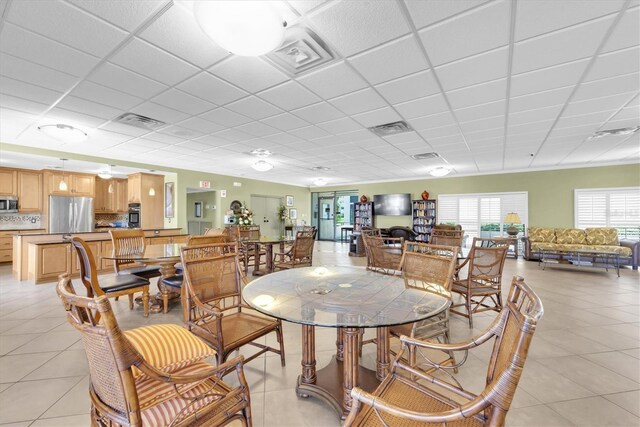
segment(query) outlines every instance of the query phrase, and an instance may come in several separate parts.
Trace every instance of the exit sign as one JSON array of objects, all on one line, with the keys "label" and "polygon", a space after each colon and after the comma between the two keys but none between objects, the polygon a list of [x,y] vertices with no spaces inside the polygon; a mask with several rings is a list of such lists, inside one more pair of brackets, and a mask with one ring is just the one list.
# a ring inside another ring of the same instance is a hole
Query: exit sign
[{"label": "exit sign", "polygon": [[202,188],[211,188],[211,184],[210,181],[200,181],[199,183],[199,187]]}]

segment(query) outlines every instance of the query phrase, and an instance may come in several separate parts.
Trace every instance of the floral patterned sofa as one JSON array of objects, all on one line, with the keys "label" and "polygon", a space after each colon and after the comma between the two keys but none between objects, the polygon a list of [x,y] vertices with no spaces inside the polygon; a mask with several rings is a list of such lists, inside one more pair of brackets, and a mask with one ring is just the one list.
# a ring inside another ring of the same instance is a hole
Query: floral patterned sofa
[{"label": "floral patterned sofa", "polygon": [[619,253],[620,265],[628,265],[637,271],[639,260],[639,242],[630,240],[619,240],[616,228],[589,228],[585,229],[561,228],[528,227],[528,236],[523,238],[524,250],[524,258],[528,260],[538,260],[540,249],[552,249],[560,252],[578,249]]}]

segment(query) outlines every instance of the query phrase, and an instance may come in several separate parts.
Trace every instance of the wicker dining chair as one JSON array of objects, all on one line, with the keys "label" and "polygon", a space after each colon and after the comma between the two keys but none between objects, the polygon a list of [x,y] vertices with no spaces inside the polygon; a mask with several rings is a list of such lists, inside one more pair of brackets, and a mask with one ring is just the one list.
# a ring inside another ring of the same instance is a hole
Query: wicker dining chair
[{"label": "wicker dining chair", "polygon": [[464,236],[464,231],[462,230],[432,229],[431,234],[430,243],[437,245],[452,246],[456,247],[461,248]]},{"label": "wicker dining chair", "polygon": [[[227,243],[188,247],[182,249],[181,257],[184,268],[184,280],[182,296],[183,320],[186,328],[202,339],[215,350],[218,363],[223,363],[231,352],[246,344],[250,344],[262,349],[246,359],[247,362],[270,350],[280,356],[282,366],[286,365],[281,321],[261,315],[243,302],[241,292],[247,282],[239,263],[236,245]],[[254,341],[272,332],[276,333],[279,350]]]},{"label": "wicker dining chair", "polygon": [[97,269],[94,256],[90,248],[83,239],[76,237],[72,237],[71,242],[78,255],[80,263],[80,278],[86,289],[88,297],[104,296],[109,297],[116,297],[127,295],[129,299],[129,309],[134,309],[134,294],[138,292],[142,292],[143,312],[144,318],[149,316],[149,288],[150,284],[149,280],[139,276],[130,274],[109,276],[98,279]]},{"label": "wicker dining chair", "polygon": [[404,242],[404,238],[400,237],[395,238],[391,237],[381,237],[364,234],[362,235],[367,261],[367,269],[385,274],[395,274],[400,272],[400,266],[402,258],[402,253]]},{"label": "wicker dining chair", "polygon": [[[463,302],[451,305],[450,312],[469,318],[469,327],[473,328],[473,314],[491,310],[499,312],[502,308],[501,290],[503,269],[508,249],[508,239],[488,239],[474,238],[468,257],[457,267],[456,277],[458,277],[462,268],[467,267],[467,276],[463,278],[457,278],[453,281],[452,292],[461,295]],[[458,307],[464,307],[465,311],[461,311]]]},{"label": "wicker dining chair", "polygon": [[[67,312],[67,321],[81,333],[89,367],[89,392],[91,407],[91,426],[127,426],[131,427],[224,425],[239,419],[244,426],[252,426],[251,417],[249,388],[243,373],[243,357],[239,356],[216,367],[203,359],[213,356],[214,351],[182,327],[172,324],[146,326],[125,331],[120,329],[109,302],[105,296],[83,297],[76,294],[67,274],[61,277],[56,290]],[[234,370],[239,384],[233,388],[220,379]]]},{"label": "wicker dining chair", "polygon": [[257,240],[261,237],[259,225],[252,225],[248,226],[233,226],[229,227],[227,242],[237,242],[240,255],[240,259],[243,265],[245,274],[247,274],[250,263],[258,256],[258,261],[260,265],[266,264],[266,260],[264,257],[266,254],[265,250],[258,246],[258,250],[256,253],[256,244],[246,243],[247,240]]},{"label": "wicker dining chair", "polygon": [[289,249],[282,252],[274,252],[273,257],[273,263],[274,271],[281,269],[288,269],[300,267],[308,267],[312,265],[314,244],[315,242],[315,230],[311,229],[306,231],[297,231],[294,243]]},{"label": "wicker dining chair", "polygon": [[[144,231],[139,229],[123,229],[121,230],[108,230],[112,240],[113,250],[114,256],[122,256],[143,253],[146,247]],[[148,279],[161,276],[160,270],[160,266],[146,266],[132,260],[123,259],[114,261],[114,267],[116,274],[133,274]]]},{"label": "wicker dining chair", "polygon": [[[543,314],[543,307],[539,298],[520,277],[514,277],[504,309],[487,329],[477,337],[462,343],[444,344],[401,336],[402,348],[392,365],[391,371],[373,393],[368,393],[355,386],[351,392],[352,406],[344,425],[348,427],[355,426],[503,426],[521,376],[531,341],[537,325]],[[452,382],[446,380],[446,376],[441,375],[435,376],[418,367],[418,363],[426,363],[437,370],[439,374],[447,373],[452,367],[431,362],[423,350],[466,351],[493,341],[493,350],[489,360],[485,388],[477,395],[466,390],[452,377]],[[424,360],[412,364],[412,352]]]},{"label": "wicker dining chair", "polygon": [[[405,287],[441,295],[451,300],[451,288],[457,259],[458,247],[437,245],[415,242],[405,242],[401,266],[402,275],[405,283]],[[405,335],[415,338],[434,340],[447,344],[450,342],[449,316],[449,308],[442,313],[424,320],[410,324],[393,326],[389,328],[390,333],[397,337]],[[449,358],[441,363],[449,363],[455,366],[455,358],[453,352],[449,351]]]}]

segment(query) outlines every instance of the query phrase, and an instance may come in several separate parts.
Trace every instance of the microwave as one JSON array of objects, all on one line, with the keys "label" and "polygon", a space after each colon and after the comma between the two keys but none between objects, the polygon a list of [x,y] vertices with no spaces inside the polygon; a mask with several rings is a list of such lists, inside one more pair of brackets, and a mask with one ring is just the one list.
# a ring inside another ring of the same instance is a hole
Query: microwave
[{"label": "microwave", "polygon": [[0,213],[18,213],[18,200],[16,196],[0,196]]}]

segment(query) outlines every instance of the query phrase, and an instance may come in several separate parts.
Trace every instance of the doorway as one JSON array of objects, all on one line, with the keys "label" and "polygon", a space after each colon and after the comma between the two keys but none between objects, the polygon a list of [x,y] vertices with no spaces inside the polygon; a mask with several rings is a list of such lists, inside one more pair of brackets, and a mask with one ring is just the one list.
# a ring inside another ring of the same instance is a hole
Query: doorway
[{"label": "doorway", "polygon": [[354,220],[354,204],[358,199],[357,191],[353,190],[348,191],[312,193],[312,225],[316,226],[318,230],[318,239],[332,241],[340,240],[343,236],[342,229],[353,226]]},{"label": "doorway", "polygon": [[255,225],[260,225],[260,231],[262,235],[274,237],[282,235],[284,231],[282,228],[282,223],[278,216],[278,208],[283,203],[282,198],[273,196],[252,195],[250,208],[253,213],[253,221]]}]

